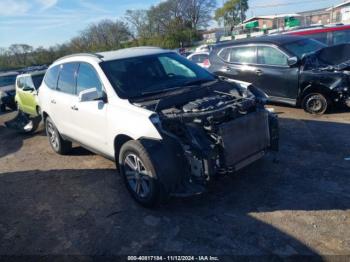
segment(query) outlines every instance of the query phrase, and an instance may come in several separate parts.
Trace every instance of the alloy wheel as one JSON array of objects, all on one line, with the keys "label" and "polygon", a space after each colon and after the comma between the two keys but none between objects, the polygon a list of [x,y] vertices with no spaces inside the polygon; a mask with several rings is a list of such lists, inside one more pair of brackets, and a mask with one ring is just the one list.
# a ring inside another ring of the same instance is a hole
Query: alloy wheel
[{"label": "alloy wheel", "polygon": [[55,150],[58,150],[59,146],[59,139],[58,134],[55,128],[51,122],[48,122],[47,125],[47,131],[51,145],[53,146]]},{"label": "alloy wheel", "polygon": [[140,198],[147,198],[151,191],[151,171],[147,170],[141,159],[136,155],[131,153],[127,155],[126,156],[124,160],[124,170],[128,185],[129,185],[133,192],[137,194]]}]

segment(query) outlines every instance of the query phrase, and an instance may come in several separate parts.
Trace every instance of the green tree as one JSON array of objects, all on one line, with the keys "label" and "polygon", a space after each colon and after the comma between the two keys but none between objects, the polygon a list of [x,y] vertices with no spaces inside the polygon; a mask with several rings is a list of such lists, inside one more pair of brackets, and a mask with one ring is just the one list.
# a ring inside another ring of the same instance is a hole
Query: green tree
[{"label": "green tree", "polygon": [[223,7],[219,8],[215,11],[215,18],[219,23],[224,25],[225,26],[230,26],[232,27],[240,23],[246,19],[246,12],[249,8],[248,4],[248,0],[229,0],[224,3]]}]

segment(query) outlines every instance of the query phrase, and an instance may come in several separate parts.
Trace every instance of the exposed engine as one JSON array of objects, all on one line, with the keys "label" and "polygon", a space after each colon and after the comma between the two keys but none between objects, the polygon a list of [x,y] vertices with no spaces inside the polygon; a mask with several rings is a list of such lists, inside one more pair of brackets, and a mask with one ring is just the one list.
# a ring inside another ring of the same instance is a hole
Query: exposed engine
[{"label": "exposed engine", "polygon": [[163,131],[179,140],[183,147],[193,175],[193,179],[205,180],[209,180],[212,174],[224,174],[236,171],[239,167],[239,163],[244,166],[244,161],[247,160],[247,164],[256,159],[253,155],[259,153],[269,146],[270,142],[268,113],[261,104],[258,103],[254,96],[244,98],[240,93],[235,91],[229,92],[216,91],[214,90],[211,95],[185,103],[181,103],[165,109],[162,109],[159,113]]}]

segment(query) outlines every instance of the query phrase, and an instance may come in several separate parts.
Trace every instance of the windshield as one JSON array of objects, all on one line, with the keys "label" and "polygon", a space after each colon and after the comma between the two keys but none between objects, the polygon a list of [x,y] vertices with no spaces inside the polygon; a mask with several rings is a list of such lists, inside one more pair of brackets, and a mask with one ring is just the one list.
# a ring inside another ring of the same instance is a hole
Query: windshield
[{"label": "windshield", "polygon": [[312,39],[303,39],[297,41],[286,44],[283,47],[289,51],[291,53],[300,58],[302,58],[303,55],[308,53],[317,51],[327,46],[322,43]]},{"label": "windshield", "polygon": [[16,77],[16,75],[11,75],[9,76],[4,76],[0,77],[0,87],[8,86],[11,85],[15,85]]},{"label": "windshield", "polygon": [[140,97],[151,94],[161,93],[191,85],[192,84],[215,80],[214,76],[207,71],[189,61],[185,58],[175,53],[165,53],[154,55],[129,58],[125,59],[102,62],[101,66],[112,85],[121,98],[133,98]]}]

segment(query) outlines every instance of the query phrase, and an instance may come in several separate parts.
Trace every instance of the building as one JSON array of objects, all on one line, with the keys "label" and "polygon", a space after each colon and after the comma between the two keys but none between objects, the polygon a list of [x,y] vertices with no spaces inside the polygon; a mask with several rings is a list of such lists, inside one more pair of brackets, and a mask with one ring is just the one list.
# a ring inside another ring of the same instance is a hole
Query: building
[{"label": "building", "polygon": [[317,9],[319,10],[314,10],[302,12],[299,13],[302,27],[303,26],[307,26],[319,24],[325,25],[326,24],[330,24],[331,22],[331,12],[326,9]]},{"label": "building", "polygon": [[337,23],[350,24],[350,0],[349,0],[330,8],[326,9],[329,13],[330,11],[330,19],[331,23]]},{"label": "building", "polygon": [[281,29],[292,27],[300,25],[300,21],[299,17],[302,17],[298,14],[294,13],[290,14],[269,15],[265,16],[255,16],[244,21],[243,25],[244,25],[246,29],[258,29],[262,30]]}]

